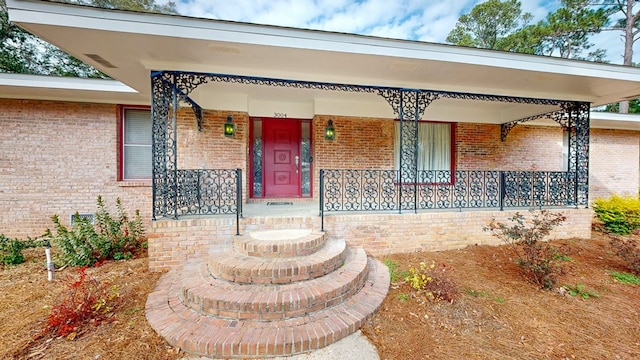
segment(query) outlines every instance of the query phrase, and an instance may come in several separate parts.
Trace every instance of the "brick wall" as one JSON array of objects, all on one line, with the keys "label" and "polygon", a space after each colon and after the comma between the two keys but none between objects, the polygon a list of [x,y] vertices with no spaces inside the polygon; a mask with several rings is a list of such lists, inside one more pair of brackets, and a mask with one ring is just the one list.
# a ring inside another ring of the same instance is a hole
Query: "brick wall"
[{"label": "brick wall", "polygon": [[[190,108],[181,108],[178,114],[178,169],[232,169],[239,168],[246,170],[248,151],[248,117],[246,113],[207,110],[203,111],[202,131],[198,131],[197,122]],[[227,120],[228,115],[232,115],[235,126],[235,133],[233,137],[224,137],[223,125]]]},{"label": "brick wall", "polygon": [[[467,211],[463,212],[428,212],[416,214],[370,214],[365,213],[329,214],[324,218],[327,237],[344,239],[349,245],[362,247],[371,255],[382,256],[392,253],[406,253],[420,251],[437,251],[463,248],[467,246],[486,244],[499,244],[499,240],[481,229],[494,218],[501,222],[508,222],[507,218],[514,215],[515,211]],[[189,259],[206,255],[211,252],[218,251],[224,246],[231,246],[236,232],[235,217],[219,217],[182,220],[164,220],[154,222],[150,235],[149,247],[150,267],[151,271],[164,271],[179,266]],[[316,216],[288,216],[276,217],[265,214],[264,216],[245,218],[240,220],[240,234],[245,235],[255,230],[302,229],[320,230],[320,218]],[[568,218],[562,225],[553,231],[550,238],[562,239],[571,238],[590,238],[593,212],[589,209],[566,209],[561,211]]]},{"label": "brick wall", "polygon": [[69,224],[69,215],[77,211],[91,213],[96,211],[96,199],[100,193],[113,209],[116,197],[120,197],[130,216],[138,208],[149,227],[151,215],[151,191],[150,182],[118,182],[118,121],[117,106],[113,105],[25,100],[0,99],[0,233],[13,237],[39,236],[46,228],[52,227],[51,216],[58,213],[63,224]]},{"label": "brick wall", "polygon": [[459,170],[504,170],[527,171],[531,170],[548,171],[562,171],[563,167],[562,161],[563,135],[561,128],[555,127],[517,125],[511,131],[503,143],[500,137],[500,125],[490,124],[458,123],[456,127],[455,139],[457,152],[456,163]]},{"label": "brick wall", "polygon": [[640,147],[639,138],[640,132],[636,131],[613,130],[607,129],[591,129],[590,154],[590,201],[600,197],[607,197],[614,193],[622,195],[637,195],[639,188],[639,161]]}]

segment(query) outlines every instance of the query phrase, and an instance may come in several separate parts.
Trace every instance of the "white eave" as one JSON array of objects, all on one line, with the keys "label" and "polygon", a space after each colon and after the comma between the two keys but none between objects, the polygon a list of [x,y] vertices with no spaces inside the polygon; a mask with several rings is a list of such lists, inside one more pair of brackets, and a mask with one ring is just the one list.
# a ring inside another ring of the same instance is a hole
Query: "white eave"
[{"label": "white eave", "polygon": [[60,77],[20,74],[0,73],[0,97],[2,98],[73,101],[105,103],[120,104],[149,104],[148,99],[141,95],[134,89],[116,80],[94,79],[67,77]]},{"label": "white eave", "polygon": [[[640,69],[620,66],[412,41],[390,39],[322,31],[307,30],[169,15],[110,10],[36,0],[6,0],[11,21],[97,68],[139,92],[146,99],[150,98],[150,72],[156,70],[173,70],[229,74],[322,82],[435,90],[590,102],[595,106],[640,96]],[[241,86],[225,83],[202,85],[194,96],[198,101],[221,99],[233,95],[238,99],[262,101],[279,101],[284,98],[291,102],[322,104],[348,102],[384,106],[384,100],[353,94],[341,94],[317,91],[294,91],[288,89]],[[500,123],[541,112],[530,106],[499,103],[486,103],[440,100],[431,104],[428,110],[433,119]]]}]

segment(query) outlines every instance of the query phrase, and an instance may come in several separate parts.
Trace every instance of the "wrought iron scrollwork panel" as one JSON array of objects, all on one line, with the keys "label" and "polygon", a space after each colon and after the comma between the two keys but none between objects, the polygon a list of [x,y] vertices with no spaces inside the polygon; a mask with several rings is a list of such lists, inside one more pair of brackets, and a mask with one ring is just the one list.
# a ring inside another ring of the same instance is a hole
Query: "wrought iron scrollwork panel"
[{"label": "wrought iron scrollwork panel", "polygon": [[[418,183],[409,185],[397,183],[398,171],[390,170],[323,170],[325,187],[321,189],[324,196],[324,211],[365,211],[388,210],[408,209],[456,209],[479,208],[520,207],[566,206],[572,203],[571,190],[575,183],[575,175],[568,172],[494,171],[471,170],[467,171],[430,170],[418,172]],[[411,193],[413,188],[417,189],[417,199],[398,200],[400,190]]]},{"label": "wrought iron scrollwork panel", "polygon": [[238,195],[238,171],[225,169],[219,170],[178,170],[177,182],[178,194],[177,201],[178,215],[206,215],[229,214],[236,213],[238,204],[237,193]]}]

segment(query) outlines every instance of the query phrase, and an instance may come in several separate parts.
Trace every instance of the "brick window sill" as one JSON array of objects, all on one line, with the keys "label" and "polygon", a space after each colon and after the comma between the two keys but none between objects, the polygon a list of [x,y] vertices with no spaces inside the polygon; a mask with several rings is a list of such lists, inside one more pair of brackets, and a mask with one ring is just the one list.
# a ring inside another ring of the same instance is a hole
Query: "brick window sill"
[{"label": "brick window sill", "polygon": [[121,187],[151,187],[152,185],[152,181],[150,180],[121,180],[123,181],[118,181],[118,186]]}]

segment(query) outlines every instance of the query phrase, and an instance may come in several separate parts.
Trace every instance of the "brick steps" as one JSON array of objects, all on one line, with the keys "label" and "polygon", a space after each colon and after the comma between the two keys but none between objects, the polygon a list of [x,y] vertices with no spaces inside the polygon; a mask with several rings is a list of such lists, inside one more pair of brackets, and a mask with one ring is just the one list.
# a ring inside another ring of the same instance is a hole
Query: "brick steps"
[{"label": "brick steps", "polygon": [[368,257],[363,249],[347,248],[343,240],[332,239],[326,240],[324,234],[295,230],[277,230],[257,233],[237,239],[228,248],[204,258],[191,259],[182,266],[163,275],[148,298],[146,306],[146,315],[149,323],[168,343],[194,355],[218,358],[248,358],[293,355],[324,347],[358,330],[370,315],[376,311],[386,295],[389,285],[389,270],[381,263]]},{"label": "brick steps", "polygon": [[367,318],[377,310],[387,293],[389,284],[389,274],[385,266],[377,261],[369,259],[369,272],[363,288],[347,300],[333,307],[304,316],[272,321],[244,321],[205,316],[186,306],[180,299],[180,285],[176,281],[179,276],[175,273],[167,273],[159,282],[155,291],[148,298],[146,315],[152,327],[172,345],[194,355],[218,358],[248,358],[293,355],[324,347],[339,340],[356,331],[363,325]]},{"label": "brick steps", "polygon": [[306,256],[275,258],[262,258],[245,255],[229,249],[210,255],[209,260],[209,269],[212,275],[228,281],[246,284],[281,284],[311,279],[325,275],[340,267],[344,262],[346,245],[344,240],[330,240],[325,243],[323,247],[316,252]]},{"label": "brick steps", "polygon": [[194,310],[204,314],[237,319],[251,319],[267,321],[305,315],[336,305],[354,294],[361,289],[368,274],[368,267],[367,256],[363,249],[348,249],[345,265],[325,276],[306,281],[280,285],[249,286],[217,279],[209,275],[206,264],[201,261],[192,261],[186,264],[179,276],[178,281],[181,285],[180,296],[183,303]]},{"label": "brick steps", "polygon": [[236,237],[234,240],[234,247],[237,252],[245,255],[266,258],[279,257],[277,258],[288,257],[303,256],[312,254],[321,248],[324,244],[324,233],[314,232],[307,229],[300,229],[295,231],[281,232],[270,231],[258,232],[253,232],[248,235]]}]

